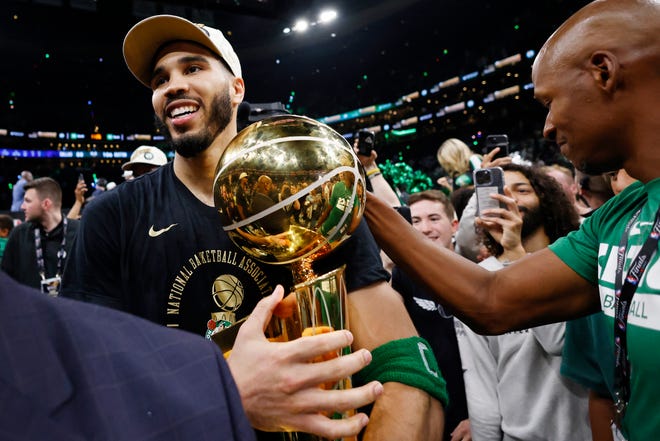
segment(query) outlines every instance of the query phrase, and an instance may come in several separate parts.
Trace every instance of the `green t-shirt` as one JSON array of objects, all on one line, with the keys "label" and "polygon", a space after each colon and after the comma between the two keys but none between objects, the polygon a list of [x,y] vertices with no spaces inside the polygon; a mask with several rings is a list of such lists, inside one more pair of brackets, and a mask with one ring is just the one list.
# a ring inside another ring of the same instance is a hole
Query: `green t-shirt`
[{"label": "green t-shirt", "polygon": [[[614,314],[614,277],[616,269],[617,249],[626,224],[635,212],[641,208],[640,216],[629,232],[624,271],[628,271],[629,266],[650,233],[660,202],[660,177],[644,185],[638,182],[631,185],[620,194],[610,200],[585,220],[580,229],[557,241],[549,247],[563,261],[585,279],[598,283],[603,316],[591,322],[591,326],[607,328],[595,330],[601,335],[606,331],[613,340]],[[649,263],[632,300],[628,320],[628,355],[631,367],[631,391],[630,400],[623,424],[623,431],[629,441],[656,439],[660,431],[660,382],[657,378],[660,367],[660,263],[660,253],[656,252]],[[606,367],[606,363],[614,363],[612,342],[592,352],[603,372],[613,371],[611,367]],[[610,378],[600,382],[607,385],[612,394]]]},{"label": "green t-shirt", "polygon": [[604,397],[611,396],[614,389],[614,353],[613,332],[610,319],[601,311],[588,316],[566,322],[561,369],[561,374],[567,377]]},{"label": "green t-shirt", "polygon": [[327,218],[321,227],[321,234],[326,235],[335,227],[339,227],[339,231],[335,233],[335,237],[339,237],[350,223],[350,220],[344,217],[345,213],[353,209],[353,205],[351,200],[352,196],[352,190],[348,188],[343,181],[339,181],[334,184],[329,203],[332,208]]}]

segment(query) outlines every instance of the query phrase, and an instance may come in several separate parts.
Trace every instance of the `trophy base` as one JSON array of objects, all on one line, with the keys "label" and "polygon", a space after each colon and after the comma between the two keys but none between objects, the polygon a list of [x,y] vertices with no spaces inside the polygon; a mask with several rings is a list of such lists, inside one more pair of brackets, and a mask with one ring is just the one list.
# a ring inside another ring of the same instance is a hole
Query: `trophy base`
[{"label": "trophy base", "polygon": [[[347,310],[347,294],[344,277],[344,266],[317,277],[313,277],[295,285],[294,292],[285,297],[275,310],[265,333],[270,341],[290,341],[301,337],[315,335],[341,329],[349,329]],[[357,437],[348,437],[332,440],[315,435],[301,432],[258,432],[258,441],[357,441]],[[211,339],[219,346],[227,357],[231,351],[238,331],[247,318],[243,318],[231,326],[212,335]],[[338,381],[321,384],[318,387],[329,390],[343,390],[352,388],[352,379],[348,377]],[[350,346],[340,350],[321,355],[310,362],[319,362],[350,354]],[[333,419],[342,419],[355,415],[355,410],[340,411],[327,416]]]},{"label": "trophy base", "polygon": [[[319,334],[341,329],[348,329],[347,296],[344,274],[345,265],[337,269],[317,277],[313,277],[295,285],[295,291],[284,299],[275,311],[266,333],[269,338],[279,341],[288,341],[302,337]],[[325,438],[311,434],[299,432],[282,432],[280,441],[332,441]],[[348,377],[335,382],[330,382],[319,385],[322,389],[333,390],[342,390],[352,388],[352,378]],[[312,362],[319,362],[345,355],[350,354],[350,346],[341,350],[319,356]],[[356,414],[355,409],[342,412],[336,412],[327,416],[334,419],[344,419]],[[357,441],[357,437],[345,437],[333,441]]]}]

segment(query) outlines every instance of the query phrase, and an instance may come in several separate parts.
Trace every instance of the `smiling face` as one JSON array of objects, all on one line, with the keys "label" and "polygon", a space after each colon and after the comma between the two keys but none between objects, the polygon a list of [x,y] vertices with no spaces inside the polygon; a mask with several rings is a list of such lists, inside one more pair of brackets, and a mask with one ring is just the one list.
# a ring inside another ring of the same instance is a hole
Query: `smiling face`
[{"label": "smiling face", "polygon": [[168,133],[175,150],[184,157],[191,157],[206,149],[225,130],[231,131],[233,136],[236,130],[235,117],[235,109],[243,99],[243,80],[233,76],[216,56],[204,47],[188,42],[174,42],[164,46],[157,55],[151,80],[152,102],[158,124]]},{"label": "smiling face", "polygon": [[597,174],[621,167],[622,159],[619,152],[624,146],[620,138],[620,127],[613,115],[613,104],[601,90],[587,68],[572,66],[570,61],[553,59],[549,56],[544,57],[540,55],[534,65],[533,76],[536,99],[548,109],[544,127],[544,136],[556,142],[562,153],[574,164],[577,169],[589,174]]},{"label": "smiling face", "polygon": [[410,207],[413,227],[424,235],[430,240],[441,247],[451,249],[452,247],[452,238],[458,227],[458,221],[448,218],[445,208],[441,202],[427,199],[422,199],[411,204]]},{"label": "smiling face", "polygon": [[[657,106],[658,80],[657,69],[660,52],[657,23],[660,18],[660,4],[656,1],[632,0],[602,0],[589,3],[566,21],[548,40],[539,52],[532,69],[535,96],[548,110],[544,130],[545,137],[557,142],[563,154],[568,157],[578,170],[593,175],[611,171],[630,166],[653,177],[657,168],[653,162],[654,154],[648,147],[657,145]],[[645,157],[648,161],[639,161],[639,157]]]}]

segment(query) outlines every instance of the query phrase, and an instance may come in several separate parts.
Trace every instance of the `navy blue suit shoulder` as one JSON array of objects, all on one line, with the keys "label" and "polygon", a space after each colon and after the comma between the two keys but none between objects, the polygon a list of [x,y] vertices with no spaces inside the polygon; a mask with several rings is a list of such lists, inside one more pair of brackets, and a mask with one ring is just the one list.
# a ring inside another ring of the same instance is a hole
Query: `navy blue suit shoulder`
[{"label": "navy blue suit shoulder", "polygon": [[62,298],[53,299],[16,283],[0,272],[0,404],[0,439],[36,439],[167,440],[251,440],[255,437],[240,404],[240,398],[228,368],[219,350],[214,344],[188,332],[168,329],[119,311]]}]

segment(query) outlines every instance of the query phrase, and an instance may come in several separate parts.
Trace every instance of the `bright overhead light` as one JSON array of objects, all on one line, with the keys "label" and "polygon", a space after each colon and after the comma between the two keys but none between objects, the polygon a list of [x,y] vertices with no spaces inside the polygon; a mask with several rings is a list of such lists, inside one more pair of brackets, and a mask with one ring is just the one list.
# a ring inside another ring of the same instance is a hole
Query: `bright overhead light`
[{"label": "bright overhead light", "polygon": [[338,13],[334,10],[323,10],[319,15],[319,23],[326,23],[332,21],[337,18]]},{"label": "bright overhead light", "polygon": [[309,25],[309,24],[306,20],[302,19],[296,22],[293,28],[294,31],[299,32],[304,32],[308,29]]},{"label": "bright overhead light", "polygon": [[290,33],[291,31],[292,30],[288,27],[287,27],[283,29],[283,33],[286,34]]}]

